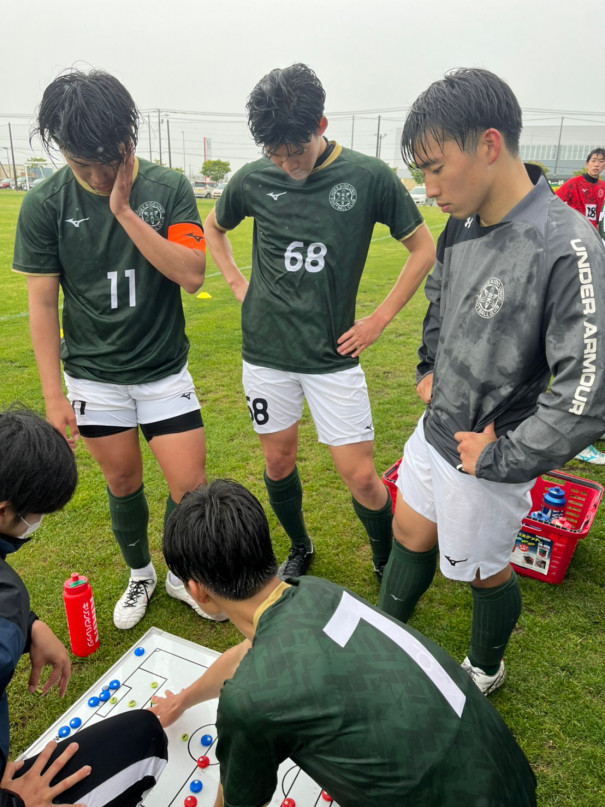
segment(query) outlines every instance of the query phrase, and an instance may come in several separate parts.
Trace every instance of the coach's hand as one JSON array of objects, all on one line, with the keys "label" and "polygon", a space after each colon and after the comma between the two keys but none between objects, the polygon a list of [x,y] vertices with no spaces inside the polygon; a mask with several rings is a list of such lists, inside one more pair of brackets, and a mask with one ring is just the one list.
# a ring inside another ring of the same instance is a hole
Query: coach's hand
[{"label": "coach's hand", "polygon": [[377,340],[383,331],[386,324],[379,321],[377,316],[373,314],[365,318],[356,321],[354,325],[342,335],[340,337],[337,342],[338,345],[337,352],[343,356],[351,354],[352,359],[358,357],[363,351]]},{"label": "coach's hand", "polygon": [[69,655],[65,647],[48,626],[39,619],[32,623],[30,648],[29,653],[31,661],[31,672],[28,687],[29,693],[34,693],[38,687],[42,670],[45,666],[50,665],[52,669],[48,678],[41,690],[41,694],[45,695],[56,682],[57,684],[59,696],[63,697],[65,693],[71,673],[71,663]]},{"label": "coach's hand", "polygon": [[418,383],[416,387],[416,392],[423,402],[428,405],[432,398],[433,373],[427,373]]},{"label": "coach's hand", "polygon": [[[51,783],[78,750],[78,743],[72,743],[44,770],[50,758],[56,747],[56,743],[52,741],[45,746],[29,770],[21,776],[15,776],[25,763],[21,761],[7,763],[0,787],[17,794],[22,800],[26,807],[68,807],[53,800],[90,774],[92,768],[88,765],[82,767],[74,773],[57,782],[51,787]],[[81,803],[73,804],[73,807],[86,807]]]},{"label": "coach's hand", "polygon": [[469,474],[474,475],[477,461],[484,448],[490,443],[496,441],[497,439],[493,422],[486,426],[482,433],[470,432],[456,432],[453,437],[458,443],[457,449],[461,459],[462,470]]},{"label": "coach's hand", "polygon": [[166,689],[164,697],[156,695],[151,698],[151,710],[159,720],[164,729],[174,723],[187,710],[180,693],[176,695],[172,692]]}]

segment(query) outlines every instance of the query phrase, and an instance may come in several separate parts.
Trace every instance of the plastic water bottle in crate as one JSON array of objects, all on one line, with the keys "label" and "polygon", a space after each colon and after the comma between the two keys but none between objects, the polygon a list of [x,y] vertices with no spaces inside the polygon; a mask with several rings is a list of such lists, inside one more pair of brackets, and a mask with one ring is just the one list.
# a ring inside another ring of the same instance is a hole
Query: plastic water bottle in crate
[{"label": "plastic water bottle in crate", "polygon": [[537,480],[531,491],[532,505],[530,512],[523,521],[510,560],[518,573],[551,583],[558,584],[562,582],[578,542],[586,536],[592,524],[603,495],[603,486],[594,481],[557,471],[553,471]]}]

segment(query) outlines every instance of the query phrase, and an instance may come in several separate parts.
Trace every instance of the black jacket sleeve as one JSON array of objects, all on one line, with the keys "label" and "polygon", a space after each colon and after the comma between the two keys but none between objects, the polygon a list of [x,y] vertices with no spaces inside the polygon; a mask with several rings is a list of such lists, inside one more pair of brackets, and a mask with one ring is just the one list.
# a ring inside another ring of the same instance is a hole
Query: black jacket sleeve
[{"label": "black jacket sleeve", "polygon": [[3,789],[0,789],[0,807],[25,807],[25,803],[23,801],[19,796],[11,791]]}]

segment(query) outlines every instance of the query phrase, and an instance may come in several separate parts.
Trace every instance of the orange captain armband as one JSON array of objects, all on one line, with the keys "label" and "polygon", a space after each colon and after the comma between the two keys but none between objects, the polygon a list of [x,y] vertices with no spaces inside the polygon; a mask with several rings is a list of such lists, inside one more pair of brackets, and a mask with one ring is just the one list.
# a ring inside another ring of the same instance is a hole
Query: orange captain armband
[{"label": "orange captain armband", "polygon": [[204,233],[202,227],[198,224],[184,223],[180,223],[169,226],[167,236],[167,240],[171,242],[180,244],[188,248],[199,250],[205,253],[206,249],[206,245]]}]

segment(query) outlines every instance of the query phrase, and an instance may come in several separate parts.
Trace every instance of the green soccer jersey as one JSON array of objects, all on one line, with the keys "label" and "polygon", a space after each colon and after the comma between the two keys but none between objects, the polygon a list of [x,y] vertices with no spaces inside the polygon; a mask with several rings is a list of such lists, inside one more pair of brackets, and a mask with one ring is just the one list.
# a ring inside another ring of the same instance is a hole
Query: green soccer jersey
[{"label": "green soccer jersey", "polygon": [[[95,192],[76,179],[70,168],[64,167],[24,197],[18,220],[13,267],[15,271],[32,276],[58,276],[64,296],[61,355],[66,372],[74,377],[121,384],[145,383],[165,377],[180,370],[186,362],[189,345],[186,335],[180,287],[155,269],[138,250],[110,210],[108,195]],[[130,195],[130,205],[139,216],[163,236],[167,238],[169,228],[177,224],[195,224],[196,239],[202,240],[201,224],[190,182],[181,174],[140,159]]]},{"label": "green soccer jersey", "polygon": [[325,580],[307,576],[290,582],[278,599],[269,598],[259,618],[252,647],[220,694],[217,719],[218,755],[226,807],[260,807],[269,801],[277,785],[276,773],[281,762],[290,757],[343,807],[461,807],[527,807],[535,804],[535,778],[524,755],[499,716],[465,672],[442,649],[412,629],[388,617],[348,591]]},{"label": "green soccer jersey", "polygon": [[400,181],[386,164],[335,144],[331,153],[304,182],[295,181],[265,157],[240,169],[230,181],[216,204],[215,213],[218,225],[227,230],[234,228],[248,215],[254,218],[251,280],[242,308],[243,357],[249,363],[287,371],[310,373],[325,373],[346,369],[357,364],[359,360],[337,354],[337,339],[354,323],[356,297],[375,222],[381,222],[389,226],[391,234],[397,241],[410,236],[422,222],[420,214]]}]

